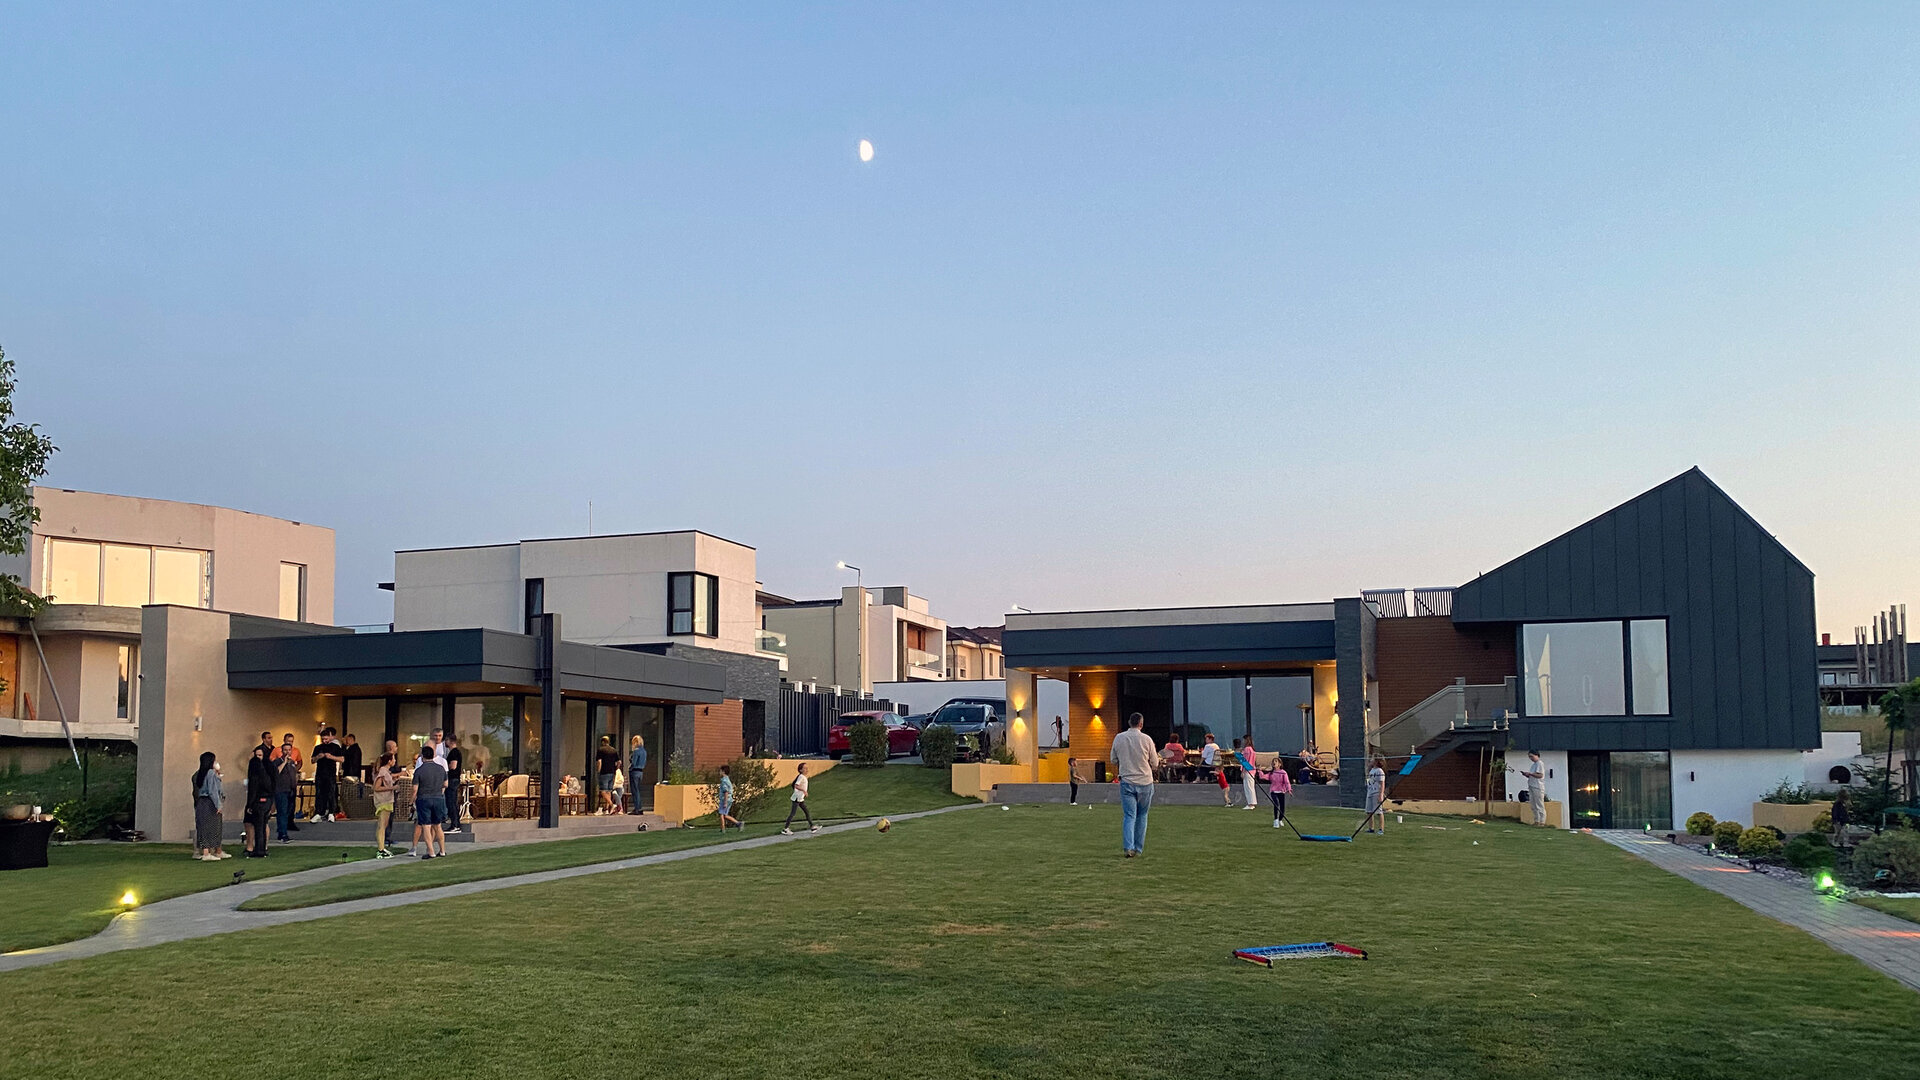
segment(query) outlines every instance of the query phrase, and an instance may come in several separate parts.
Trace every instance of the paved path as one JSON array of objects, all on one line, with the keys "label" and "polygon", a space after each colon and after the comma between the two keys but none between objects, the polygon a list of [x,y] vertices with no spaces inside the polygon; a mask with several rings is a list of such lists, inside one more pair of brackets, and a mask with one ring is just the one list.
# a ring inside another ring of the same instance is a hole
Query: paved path
[{"label": "paved path", "polygon": [[[91,937],[51,946],[0,955],[0,972],[120,951],[265,927],[390,908],[495,890],[556,881],[786,843],[871,827],[878,817],[823,828],[816,834],[773,835],[650,855],[280,911],[236,911],[247,900],[281,890],[356,873],[375,872],[399,864],[402,860],[368,860],[319,868],[165,900],[117,916],[106,929]],[[975,808],[985,804],[975,803],[891,816],[897,822]],[[474,857],[461,851],[454,858]]]},{"label": "paved path", "polygon": [[1746,869],[1687,847],[1632,831],[1594,831],[1597,836],[1695,884],[1716,891],[1757,912],[1803,930],[1833,948],[1854,957],[1915,991],[1920,991],[1920,925]]}]

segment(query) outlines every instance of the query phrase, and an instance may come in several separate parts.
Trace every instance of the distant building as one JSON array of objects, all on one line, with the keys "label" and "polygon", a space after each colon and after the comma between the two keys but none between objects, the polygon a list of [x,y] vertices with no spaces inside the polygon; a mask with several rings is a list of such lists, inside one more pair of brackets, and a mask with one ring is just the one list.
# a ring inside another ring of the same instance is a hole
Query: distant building
[{"label": "distant building", "polygon": [[765,629],[785,637],[789,681],[850,688],[869,693],[878,682],[937,681],[945,679],[946,622],[930,614],[928,602],[902,587],[867,588],[845,587],[838,598],[800,602],[763,593],[761,601]]},{"label": "distant building", "polygon": [[52,602],[36,619],[0,618],[0,742],[21,746],[64,744],[62,712],[76,738],[132,741],[139,733],[143,606],[164,605],[215,610],[301,623],[333,623],[334,533],[330,528],[213,506],[36,486],[30,495],[41,516],[28,541],[26,556],[0,557],[0,570],[17,574],[28,589]]},{"label": "distant building", "polygon": [[1003,679],[1005,672],[1004,657],[1001,640],[1004,626],[978,627],[962,627],[948,626],[946,638],[946,677],[951,680]]}]

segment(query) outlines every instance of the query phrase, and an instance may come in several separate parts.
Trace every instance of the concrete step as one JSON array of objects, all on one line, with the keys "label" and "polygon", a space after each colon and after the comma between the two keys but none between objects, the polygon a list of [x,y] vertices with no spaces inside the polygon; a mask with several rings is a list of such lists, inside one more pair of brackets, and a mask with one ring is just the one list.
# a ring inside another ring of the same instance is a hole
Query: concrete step
[{"label": "concrete step", "polygon": [[[599,835],[613,835],[639,831],[643,824],[649,831],[676,827],[670,821],[653,814],[636,815],[584,816],[562,816],[558,828],[542,830],[535,819],[476,819],[462,822],[462,832],[446,835],[448,844],[492,843],[563,839]],[[298,830],[289,834],[294,841],[355,846],[374,844],[374,821],[357,819],[318,823],[300,820]],[[390,843],[405,846],[411,842],[413,822],[396,820],[390,827]],[[229,845],[244,842],[243,823],[227,820],[222,834]]]},{"label": "concrete step", "polygon": [[[1070,785],[1063,783],[1042,783],[1036,784],[1002,783],[996,785],[993,802],[1009,804],[1067,803]],[[1153,805],[1222,806],[1221,790],[1214,784],[1157,783],[1155,787]],[[1298,785],[1288,800],[1288,806],[1340,806],[1338,785]],[[1117,804],[1119,800],[1119,785],[1114,783],[1099,784],[1085,783],[1079,785],[1078,802],[1095,804]],[[1256,788],[1259,807],[1268,807],[1266,787]],[[1230,790],[1234,805],[1241,805],[1241,785],[1235,784]]]}]

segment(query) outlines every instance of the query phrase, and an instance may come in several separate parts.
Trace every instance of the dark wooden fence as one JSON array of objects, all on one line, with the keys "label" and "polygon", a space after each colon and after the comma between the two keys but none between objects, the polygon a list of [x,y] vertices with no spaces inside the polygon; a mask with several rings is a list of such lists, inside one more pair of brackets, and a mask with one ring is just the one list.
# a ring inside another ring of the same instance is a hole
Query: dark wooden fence
[{"label": "dark wooden fence", "polygon": [[788,757],[814,755],[825,753],[828,730],[838,716],[846,712],[875,710],[892,711],[894,706],[890,700],[872,698],[856,693],[833,693],[827,690],[810,691],[794,685],[782,683],[779,692],[777,724],[769,747]]}]

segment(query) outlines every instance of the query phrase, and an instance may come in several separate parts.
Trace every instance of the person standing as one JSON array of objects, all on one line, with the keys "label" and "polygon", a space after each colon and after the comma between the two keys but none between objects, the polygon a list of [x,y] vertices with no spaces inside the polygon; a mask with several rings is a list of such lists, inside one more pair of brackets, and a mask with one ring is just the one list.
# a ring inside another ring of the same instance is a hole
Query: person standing
[{"label": "person standing", "polygon": [[428,746],[433,750],[435,761],[444,768],[446,763],[446,745],[444,737],[444,730],[436,728],[432,730]]},{"label": "person standing", "polygon": [[598,793],[601,805],[595,811],[596,817],[617,813],[613,800],[615,778],[620,766],[620,757],[609,735],[602,735],[596,750],[596,767],[598,783]]},{"label": "person standing", "polygon": [[642,802],[643,796],[642,779],[648,760],[648,752],[641,735],[636,734],[631,737],[631,745],[628,757],[628,791],[632,801],[632,813],[638,814],[643,812]]},{"label": "person standing", "polygon": [[195,811],[195,858],[201,861],[216,861],[228,857],[222,849],[222,833],[224,826],[222,814],[224,794],[219,765],[213,752],[202,752],[200,759],[200,767],[192,776]]},{"label": "person standing", "polygon": [[289,832],[298,828],[293,822],[296,795],[301,774],[297,753],[287,753],[293,749],[290,741],[283,744],[274,760],[270,764],[274,780],[273,797],[277,822],[277,839],[281,844],[290,842]]},{"label": "person standing", "polygon": [[388,846],[388,835],[394,810],[397,786],[394,771],[396,765],[395,756],[389,753],[382,756],[376,766],[373,779],[373,803],[376,826],[376,858],[384,859],[394,857]]},{"label": "person standing", "polygon": [[1528,780],[1528,793],[1533,823],[1537,826],[1546,825],[1546,771],[1538,750],[1529,750],[1527,767],[1522,770],[1522,776]]},{"label": "person standing", "polygon": [[456,738],[445,745],[441,763],[447,772],[447,784],[445,798],[446,823],[443,834],[458,834],[462,832],[460,809],[462,792],[464,753]]},{"label": "person standing", "polygon": [[1056,746],[1063,747],[1067,745],[1067,740],[1065,732],[1065,728],[1061,717],[1057,715],[1052,722],[1056,732]]},{"label": "person standing", "polygon": [[1256,775],[1256,758],[1252,740],[1250,737],[1245,740],[1240,752],[1243,793],[1246,810],[1254,810],[1257,806]]},{"label": "person standing", "polygon": [[1070,756],[1067,760],[1067,774],[1069,786],[1069,805],[1077,804],[1077,792],[1079,784],[1077,773],[1077,759]]},{"label": "person standing", "polygon": [[[436,758],[434,746],[422,746],[413,776],[415,796],[415,808],[414,850],[416,854],[424,839],[426,851],[418,856],[424,860],[446,855],[443,827],[445,817],[446,769]],[[435,852],[436,840],[439,848],[437,857]]]},{"label": "person standing", "polygon": [[1846,831],[1851,818],[1848,803],[1848,793],[1843,790],[1836,795],[1830,811],[1830,817],[1834,846],[1845,847]]},{"label": "person standing", "polygon": [[807,802],[809,790],[809,782],[806,763],[802,762],[796,766],[797,771],[790,795],[790,810],[782,830],[782,835],[792,835],[791,825],[796,812],[803,814],[811,832],[819,832],[819,827],[811,817]]},{"label": "person standing", "polygon": [[[1366,792],[1369,832],[1378,835],[1383,835],[1385,831],[1384,803],[1386,796],[1386,779],[1383,759],[1375,757],[1366,774]],[[1376,816],[1378,820],[1378,827],[1373,827]]]},{"label": "person standing", "polygon": [[1268,774],[1269,796],[1274,812],[1273,828],[1282,828],[1285,818],[1287,796],[1292,793],[1292,779],[1285,767],[1283,757],[1277,755]]},{"label": "person standing", "polygon": [[339,810],[338,769],[345,759],[344,748],[335,736],[335,729],[326,726],[321,733],[321,742],[314,751],[315,768],[314,772],[316,797],[314,812],[309,822],[334,821]]},{"label": "person standing", "polygon": [[254,747],[249,758],[246,782],[243,822],[247,858],[267,857],[268,853],[268,832],[274,808],[276,777],[269,758],[272,750],[270,739]]},{"label": "person standing", "polygon": [[364,782],[363,753],[354,734],[349,733],[344,736],[343,747],[342,779],[357,782]]},{"label": "person standing", "polygon": [[1128,717],[1127,728],[1113,740],[1109,755],[1117,770],[1122,808],[1124,857],[1133,858],[1143,853],[1149,811],[1154,790],[1154,766],[1157,755],[1152,739],[1142,731],[1144,716],[1136,711]]},{"label": "person standing", "polygon": [[717,795],[717,807],[720,825],[723,833],[730,823],[741,830],[745,825],[730,813],[733,808],[735,788],[730,773],[730,766],[723,764],[720,768],[720,776]]}]

